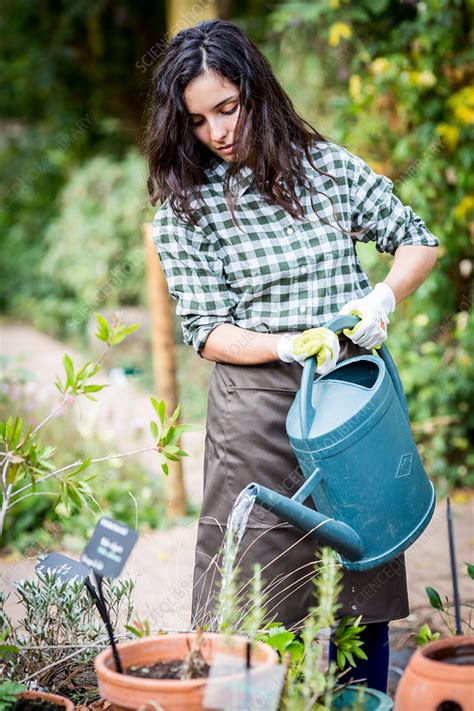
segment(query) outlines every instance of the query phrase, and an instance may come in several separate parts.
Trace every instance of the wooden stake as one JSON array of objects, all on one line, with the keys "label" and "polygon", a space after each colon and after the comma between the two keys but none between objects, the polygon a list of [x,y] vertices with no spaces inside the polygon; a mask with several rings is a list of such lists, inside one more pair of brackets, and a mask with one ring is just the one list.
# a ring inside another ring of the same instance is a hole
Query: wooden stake
[{"label": "wooden stake", "polygon": [[182,29],[193,26],[204,20],[215,19],[218,17],[218,10],[216,0],[201,0],[197,3],[196,0],[167,0],[166,8],[168,32],[173,36]]},{"label": "wooden stake", "polygon": [[[168,288],[152,238],[152,225],[148,223],[143,225],[146,256],[146,269],[151,327],[154,381],[158,399],[163,399],[166,403],[169,415],[173,412],[178,402],[176,374],[175,355],[174,325]],[[181,462],[169,461],[169,476],[165,478],[167,504],[166,508],[169,519],[174,519],[185,515],[186,507],[186,499],[184,481]]]}]

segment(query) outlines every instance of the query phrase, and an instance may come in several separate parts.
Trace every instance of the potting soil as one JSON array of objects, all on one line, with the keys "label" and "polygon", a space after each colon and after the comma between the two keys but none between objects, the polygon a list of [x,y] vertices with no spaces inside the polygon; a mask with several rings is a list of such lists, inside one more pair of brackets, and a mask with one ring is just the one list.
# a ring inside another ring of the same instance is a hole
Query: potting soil
[{"label": "potting soil", "polygon": [[[181,679],[181,675],[183,663],[182,658],[165,662],[160,662],[150,665],[131,666],[125,670],[125,674],[138,677],[158,679]],[[210,666],[205,663],[200,673],[193,674],[190,678],[203,678],[208,677]]]},{"label": "potting soil", "polygon": [[65,707],[61,704],[57,704],[42,700],[43,699],[20,699],[13,704],[8,711],[57,711]]}]

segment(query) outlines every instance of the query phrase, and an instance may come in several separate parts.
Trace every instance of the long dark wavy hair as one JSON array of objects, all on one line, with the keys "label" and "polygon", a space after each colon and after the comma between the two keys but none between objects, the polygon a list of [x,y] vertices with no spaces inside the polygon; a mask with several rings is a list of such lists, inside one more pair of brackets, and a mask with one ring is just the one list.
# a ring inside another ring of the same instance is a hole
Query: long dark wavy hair
[{"label": "long dark wavy hair", "polygon": [[[268,61],[246,34],[232,22],[220,20],[208,20],[181,31],[166,46],[155,69],[146,112],[146,126],[143,148],[149,169],[148,187],[151,205],[168,198],[174,215],[195,226],[197,221],[190,206],[192,200],[201,200],[201,187],[207,180],[205,172],[214,156],[193,134],[184,99],[184,91],[189,83],[207,70],[213,71],[236,85],[240,92],[240,111],[234,134],[234,152],[224,181],[224,193],[235,224],[235,199],[229,188],[230,182],[242,166],[251,166],[258,191],[297,219],[305,216],[295,190],[297,183],[318,193],[305,177],[303,155],[319,173],[337,181],[334,177],[318,169],[312,158],[310,148],[314,141],[330,141],[298,115],[290,99],[277,80]],[[284,183],[280,185],[277,179],[280,175]]]}]

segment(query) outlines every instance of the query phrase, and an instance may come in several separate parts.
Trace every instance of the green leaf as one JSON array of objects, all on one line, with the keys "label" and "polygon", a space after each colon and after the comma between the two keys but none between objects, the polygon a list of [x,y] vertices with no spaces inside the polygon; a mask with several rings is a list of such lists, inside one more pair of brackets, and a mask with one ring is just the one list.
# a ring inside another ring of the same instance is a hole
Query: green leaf
[{"label": "green leaf", "polygon": [[78,509],[82,508],[83,502],[83,497],[80,488],[73,485],[68,487],[69,497]]},{"label": "green leaf", "polygon": [[158,414],[162,425],[163,427],[165,423],[166,411],[166,406],[165,401],[161,400],[158,405]]},{"label": "green leaf", "polygon": [[158,426],[156,422],[151,420],[150,424],[150,428],[151,434],[154,440],[158,440],[159,436]]},{"label": "green leaf", "polygon": [[123,331],[124,335],[126,336],[132,333],[139,328],[139,324],[133,324],[129,326],[124,328]]},{"label": "green leaf", "polygon": [[87,371],[91,368],[92,364],[92,360],[85,363],[85,364],[77,373],[76,377],[78,381],[86,378],[89,377],[89,372]]},{"label": "green leaf", "polygon": [[138,324],[135,324],[128,327],[121,325],[117,325],[113,330],[109,338],[110,345],[114,346],[118,344],[124,340],[126,336],[133,332],[138,328]]},{"label": "green leaf", "polygon": [[166,432],[162,437],[160,441],[160,445],[166,445],[173,444],[179,440],[180,433],[176,427],[170,426]]},{"label": "green leaf", "polygon": [[469,563],[465,563],[465,564],[467,567],[467,572],[470,578],[474,580],[474,565]]},{"label": "green leaf", "polygon": [[163,452],[162,453],[168,460],[173,461],[180,461],[180,457],[177,456],[173,454],[169,454],[165,449],[161,451]]},{"label": "green leaf", "polygon": [[67,376],[65,390],[68,386],[73,388],[75,384],[74,366],[71,358],[66,353],[63,357],[63,365]]},{"label": "green leaf", "polygon": [[441,610],[443,609],[443,604],[440,597],[439,593],[432,587],[428,586],[425,589],[427,595],[431,606],[436,609]]},{"label": "green leaf", "polygon": [[366,654],[359,646],[354,646],[353,644],[352,650],[353,654],[359,658],[365,660],[369,659],[368,658]]},{"label": "green leaf", "polygon": [[165,475],[168,476],[169,474],[169,467],[167,463],[163,463],[162,462],[161,467]]},{"label": "green leaf", "polygon": [[89,466],[91,462],[91,457],[84,459],[82,463],[80,465],[79,464],[77,469],[68,474],[67,479],[71,479],[81,472],[83,471]]},{"label": "green leaf", "polygon": [[346,664],[346,659],[344,654],[341,650],[337,649],[336,654],[337,662],[340,669],[342,670],[345,668]]},{"label": "green leaf", "polygon": [[266,643],[279,652],[283,654],[289,644],[292,643],[295,638],[294,633],[288,631],[284,631],[278,633],[269,635],[266,641]]},{"label": "green leaf", "polygon": [[125,629],[127,630],[135,636],[139,638],[143,636],[141,631],[131,625],[125,625]]},{"label": "green leaf", "polygon": [[95,314],[98,326],[96,334],[95,332],[95,337],[102,341],[107,343],[109,339],[109,335],[110,329],[109,325],[105,318],[103,318],[100,314],[96,313]]},{"label": "green leaf", "polygon": [[15,422],[13,429],[12,436],[12,446],[15,447],[19,442],[21,438],[22,428],[23,423],[21,417],[18,417]]},{"label": "green leaf", "polygon": [[56,377],[55,382],[55,387],[62,393],[64,393],[66,389],[66,386],[64,385],[63,384],[59,378],[60,377]]},{"label": "green leaf", "polygon": [[433,633],[428,625],[429,624],[424,624],[420,629],[418,634],[415,639],[418,646],[422,646],[428,642],[438,639],[440,637],[440,633],[437,632]]},{"label": "green leaf", "polygon": [[94,392],[98,392],[105,388],[110,386],[107,384],[99,385],[90,384],[92,385],[86,385],[82,386],[82,391],[85,393]]},{"label": "green leaf", "polygon": [[5,681],[0,683],[0,708],[7,709],[9,706],[14,704],[16,700],[16,695],[26,690],[27,687],[23,684],[20,684],[9,681]]},{"label": "green leaf", "polygon": [[171,425],[175,423],[179,416],[181,410],[181,406],[179,403],[178,405],[170,418],[169,423]]},{"label": "green leaf", "polygon": [[166,408],[166,404],[162,399],[158,402],[155,397],[151,396],[150,398],[152,406],[153,406],[160,420],[162,427],[163,427],[165,423]]},{"label": "green leaf", "polygon": [[0,644],[0,660],[4,654],[18,654],[20,650],[19,647],[13,644]]},{"label": "green leaf", "polygon": [[179,448],[176,446],[168,444],[163,450],[163,453],[176,454],[179,452]]},{"label": "green leaf", "polygon": [[303,657],[304,653],[304,644],[298,640],[294,640],[286,647],[285,652],[289,652],[291,659],[291,663],[294,664],[298,662]]},{"label": "green leaf", "polygon": [[352,652],[350,651],[346,651],[345,654],[346,659],[348,660],[350,665],[354,667],[356,666],[353,656]]}]

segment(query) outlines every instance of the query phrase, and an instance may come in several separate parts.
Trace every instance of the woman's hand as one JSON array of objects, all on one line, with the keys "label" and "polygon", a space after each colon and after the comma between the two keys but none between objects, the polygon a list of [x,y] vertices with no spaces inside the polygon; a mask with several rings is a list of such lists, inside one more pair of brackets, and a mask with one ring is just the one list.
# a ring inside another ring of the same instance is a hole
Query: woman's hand
[{"label": "woman's hand", "polygon": [[395,309],[396,303],[395,296],[391,288],[386,283],[378,283],[370,294],[360,299],[349,301],[341,310],[341,314],[358,316],[361,320],[351,329],[344,329],[344,334],[355,344],[369,350],[379,347],[387,338],[387,328],[389,321],[389,316]]},{"label": "woman's hand", "polygon": [[316,371],[320,374],[325,374],[334,368],[338,360],[340,347],[338,338],[334,332],[329,329],[321,327],[306,330],[300,334],[293,336],[290,334],[283,335],[279,340],[277,346],[277,352],[280,360],[289,363],[295,361],[303,365],[306,358],[316,355],[317,364]]},{"label": "woman's hand", "polygon": [[412,245],[402,245],[396,250],[392,267],[383,283],[377,285],[369,295],[360,299],[348,302],[341,311],[342,314],[354,314],[362,317],[362,321],[353,328],[344,330],[344,334],[350,338],[354,343],[368,349],[380,346],[387,337],[387,325],[389,321],[389,316],[395,309],[396,305],[414,291],[426,278],[436,262],[437,256],[437,248],[432,246]]}]

